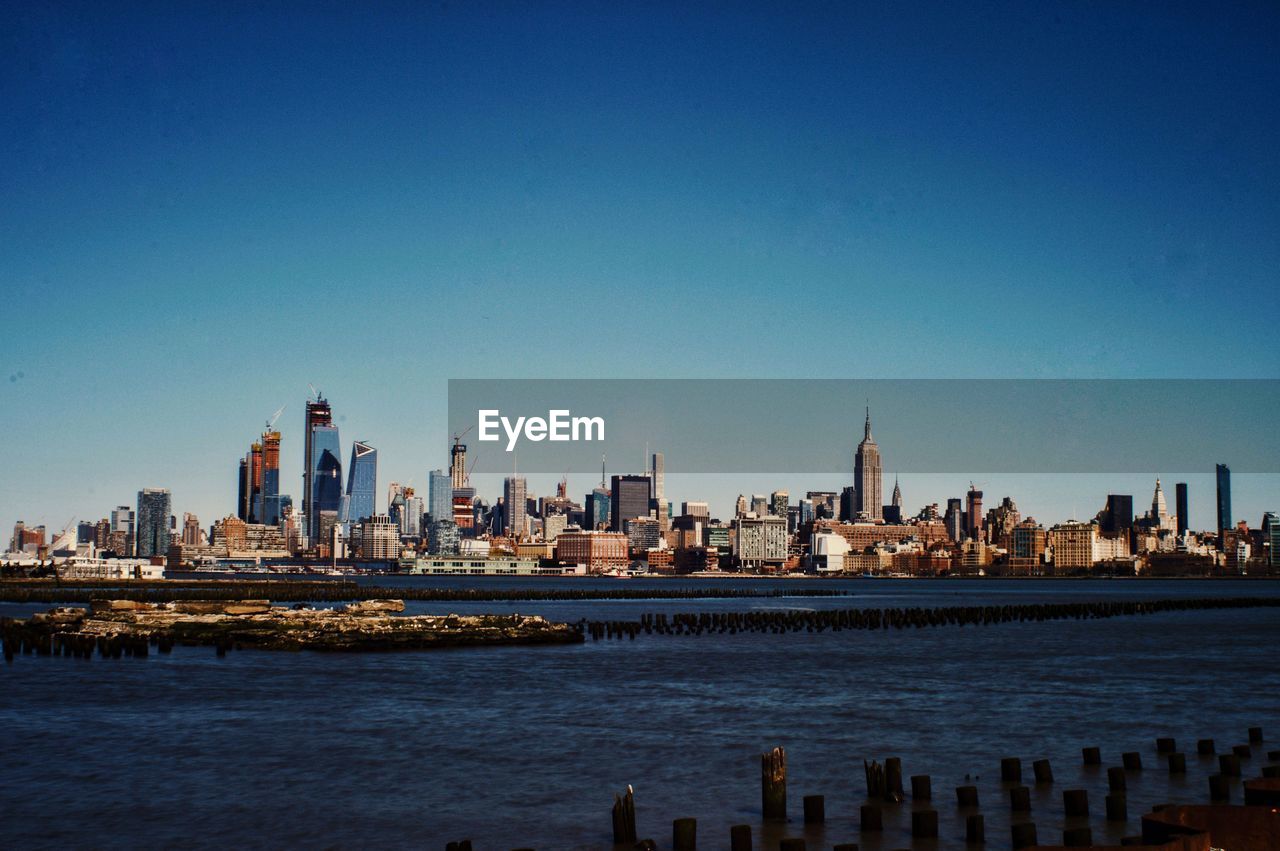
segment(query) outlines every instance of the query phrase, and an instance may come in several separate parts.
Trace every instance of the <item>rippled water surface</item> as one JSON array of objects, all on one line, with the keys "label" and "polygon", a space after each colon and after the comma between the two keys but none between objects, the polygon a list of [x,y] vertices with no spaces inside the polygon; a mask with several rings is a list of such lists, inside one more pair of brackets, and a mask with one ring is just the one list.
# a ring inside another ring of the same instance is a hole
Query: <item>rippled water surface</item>
[{"label": "rippled water surface", "polygon": [[[942,838],[915,848],[963,847],[963,814],[955,808],[954,788],[970,776],[979,785],[990,848],[1009,847],[1008,792],[999,782],[999,758],[1020,755],[1029,784],[1033,758],[1051,759],[1056,783],[1033,789],[1033,813],[1042,843],[1061,840],[1063,788],[1088,788],[1095,840],[1136,833],[1139,816],[1157,802],[1206,800],[1211,761],[1195,756],[1196,738],[1215,737],[1220,751],[1245,741],[1248,726],[1263,725],[1269,740],[1245,766],[1255,776],[1267,750],[1280,749],[1280,670],[1276,663],[1280,609],[1170,612],[1142,617],[893,631],[641,638],[564,647],[471,649],[393,654],[233,653],[219,660],[209,648],[120,660],[20,657],[0,674],[0,758],[8,775],[0,788],[0,847],[278,847],[441,847],[452,839],[471,838],[477,848],[609,848],[612,795],[630,783],[636,789],[639,832],[668,847],[673,817],[696,816],[702,847],[727,847],[730,825],[752,823],[759,847],[773,848],[781,835],[806,835],[812,848],[853,840],[872,850],[909,847],[911,801],[886,808],[884,835],[858,834],[858,806],[864,802],[863,759],[901,756],[905,775],[931,774]],[[1280,594],[1280,582],[1071,582],[850,580],[825,584],[851,591],[849,598],[410,604],[409,612],[522,611],[557,618],[633,619],[643,612],[737,611],[771,607],[922,606]],[[788,749],[791,822],[765,826],[759,819],[759,753],[777,744]],[[1129,750],[1141,751],[1145,770],[1129,774],[1129,822],[1103,822],[1106,768]],[[1170,778],[1153,745],[1159,735],[1175,736],[1189,763],[1187,776]],[[486,587],[620,587],[580,580],[468,580]],[[804,794],[826,795],[827,825],[805,829],[799,802]],[[1103,748],[1104,769],[1087,771],[1079,765],[1084,744]],[[33,608],[7,605],[0,614],[21,614]],[[793,587],[768,581],[734,587]]]}]

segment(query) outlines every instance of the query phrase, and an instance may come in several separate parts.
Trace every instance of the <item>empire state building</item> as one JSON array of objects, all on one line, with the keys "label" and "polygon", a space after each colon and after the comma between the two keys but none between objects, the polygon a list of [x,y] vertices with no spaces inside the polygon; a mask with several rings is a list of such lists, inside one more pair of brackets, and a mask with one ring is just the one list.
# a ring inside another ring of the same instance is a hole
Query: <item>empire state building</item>
[{"label": "empire state building", "polygon": [[863,440],[858,446],[855,456],[854,471],[855,502],[854,509],[855,519],[879,521],[883,519],[882,467],[879,449],[872,437],[870,415],[868,406]]}]

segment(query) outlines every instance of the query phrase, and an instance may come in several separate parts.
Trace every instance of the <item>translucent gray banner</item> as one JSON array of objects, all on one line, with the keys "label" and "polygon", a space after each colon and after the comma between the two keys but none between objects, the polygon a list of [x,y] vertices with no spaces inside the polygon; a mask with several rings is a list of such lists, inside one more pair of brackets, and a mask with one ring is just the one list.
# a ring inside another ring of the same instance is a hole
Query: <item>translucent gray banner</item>
[{"label": "translucent gray banner", "polygon": [[1219,462],[1242,474],[1280,472],[1280,447],[1274,433],[1280,418],[1280,379],[1187,380],[895,379],[453,379],[449,381],[449,427],[468,447],[469,462],[478,473],[558,473],[591,469],[607,453],[611,469],[643,469],[646,452],[663,452],[668,468],[687,473],[830,473],[851,470],[854,452],[866,433],[866,411],[885,468],[904,473],[1157,473],[1163,470],[1210,470]]}]

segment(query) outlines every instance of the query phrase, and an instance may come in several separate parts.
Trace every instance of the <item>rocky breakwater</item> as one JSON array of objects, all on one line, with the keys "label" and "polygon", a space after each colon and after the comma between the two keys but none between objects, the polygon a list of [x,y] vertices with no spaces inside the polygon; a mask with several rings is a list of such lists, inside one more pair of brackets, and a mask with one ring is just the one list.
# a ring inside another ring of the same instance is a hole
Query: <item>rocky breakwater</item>
[{"label": "rocky breakwater", "polygon": [[235,648],[347,651],[400,650],[485,645],[580,643],[585,637],[576,626],[548,621],[540,616],[508,615],[433,615],[405,616],[403,600],[366,600],[335,609],[317,609],[301,604],[290,607],[274,606],[268,600],[211,601],[184,601],[169,603],[147,603],[128,600],[94,600],[90,609],[62,607],[21,620],[7,619],[0,627],[6,658],[19,653],[88,656],[96,648],[102,656],[145,655],[148,644],[166,652],[175,645],[214,646],[222,653]]}]

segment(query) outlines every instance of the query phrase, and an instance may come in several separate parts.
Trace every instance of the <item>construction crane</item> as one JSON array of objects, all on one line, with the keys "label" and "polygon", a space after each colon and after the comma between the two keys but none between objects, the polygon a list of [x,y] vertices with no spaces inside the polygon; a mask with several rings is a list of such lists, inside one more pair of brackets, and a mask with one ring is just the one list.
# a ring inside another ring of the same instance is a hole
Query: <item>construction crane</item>
[{"label": "construction crane", "polygon": [[320,392],[313,383],[308,382],[308,386],[310,391],[310,400],[318,400],[320,397]]},{"label": "construction crane", "polygon": [[287,404],[280,407],[266,422],[264,431],[269,432],[283,413],[287,406]]}]

